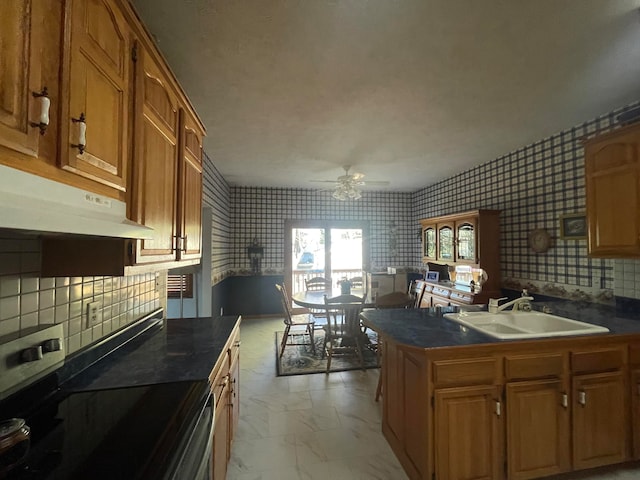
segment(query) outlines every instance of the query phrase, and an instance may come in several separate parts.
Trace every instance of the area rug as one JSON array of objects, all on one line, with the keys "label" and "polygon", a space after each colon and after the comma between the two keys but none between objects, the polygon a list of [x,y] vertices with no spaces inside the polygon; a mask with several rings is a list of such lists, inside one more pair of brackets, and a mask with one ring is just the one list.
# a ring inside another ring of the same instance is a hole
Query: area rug
[{"label": "area rug", "polygon": [[[316,354],[313,354],[309,345],[287,345],[281,358],[279,356],[280,343],[282,339],[283,331],[276,332],[275,341],[277,376],[301,375],[326,372],[327,359],[326,355],[322,359],[322,349],[324,342],[324,331],[320,330],[315,330],[314,335]],[[354,356],[341,355],[332,357],[331,372],[351,370],[356,370],[361,368],[358,358]],[[377,368],[377,363],[376,354],[367,348],[363,348],[363,353],[365,368]],[[367,332],[371,341],[375,339],[375,334]],[[303,341],[302,337],[295,337],[294,341],[299,342]]]}]

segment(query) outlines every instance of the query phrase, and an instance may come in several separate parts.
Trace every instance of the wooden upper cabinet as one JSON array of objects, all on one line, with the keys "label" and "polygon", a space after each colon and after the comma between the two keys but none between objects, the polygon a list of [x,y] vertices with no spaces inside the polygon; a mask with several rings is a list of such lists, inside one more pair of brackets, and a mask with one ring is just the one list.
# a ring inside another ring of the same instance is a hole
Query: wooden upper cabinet
[{"label": "wooden upper cabinet", "polygon": [[180,128],[178,98],[172,85],[153,55],[140,42],[137,46],[137,58],[135,72],[134,161],[131,201],[132,209],[131,215],[134,220],[154,229],[154,239],[137,241],[136,263],[154,262],[175,260],[178,246],[177,218],[178,214],[177,210],[179,139]]},{"label": "wooden upper cabinet", "polygon": [[181,110],[181,123],[183,144],[181,149],[182,153],[179,172],[180,176],[179,203],[180,223],[179,221],[180,240],[179,259],[201,258],[202,214],[202,200],[203,196],[202,175],[202,141],[204,133],[197,122],[187,110]]},{"label": "wooden upper cabinet", "polygon": [[70,3],[70,41],[68,53],[69,64],[68,103],[63,109],[64,140],[62,144],[60,160],[62,168],[109,186],[119,192],[125,192],[127,184],[127,159],[129,155],[129,129],[132,56],[132,39],[131,31],[118,6],[114,0],[74,0]]},{"label": "wooden upper cabinet", "polygon": [[585,161],[589,255],[593,257],[640,257],[640,126],[634,125],[592,139],[585,143]]},{"label": "wooden upper cabinet", "polygon": [[[41,70],[42,53],[41,48],[44,32],[41,16],[31,0],[13,0],[0,2],[0,145],[36,158],[39,154],[41,102],[49,103],[49,85],[42,79]],[[49,112],[48,107],[42,112]]]}]

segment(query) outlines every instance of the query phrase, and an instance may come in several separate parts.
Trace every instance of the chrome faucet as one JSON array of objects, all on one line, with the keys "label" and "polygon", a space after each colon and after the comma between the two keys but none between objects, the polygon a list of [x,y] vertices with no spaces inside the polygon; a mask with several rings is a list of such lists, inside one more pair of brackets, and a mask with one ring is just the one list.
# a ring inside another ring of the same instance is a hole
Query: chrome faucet
[{"label": "chrome faucet", "polygon": [[512,306],[512,311],[531,311],[532,307],[530,302],[534,300],[534,298],[530,296],[526,295],[526,290],[523,290],[523,296],[522,296],[504,304],[500,305],[499,302],[508,298],[504,297],[496,299],[490,298],[489,300],[488,309],[489,313],[498,313]]}]

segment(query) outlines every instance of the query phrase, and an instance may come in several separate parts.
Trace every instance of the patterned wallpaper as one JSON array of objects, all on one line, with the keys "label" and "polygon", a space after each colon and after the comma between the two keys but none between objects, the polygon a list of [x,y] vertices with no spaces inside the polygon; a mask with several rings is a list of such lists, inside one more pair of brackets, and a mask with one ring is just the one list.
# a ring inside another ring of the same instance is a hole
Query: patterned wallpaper
[{"label": "patterned wallpaper", "polygon": [[[560,240],[559,217],[564,214],[583,213],[586,209],[584,166],[583,138],[599,131],[607,131],[618,127],[616,116],[637,106],[639,102],[623,107],[514,151],[414,193],[414,221],[427,217],[467,210],[470,208],[501,209],[501,272],[503,286],[518,289],[524,287],[550,295],[574,298],[594,298],[600,301],[609,301],[613,295],[640,298],[640,267],[636,261],[620,260],[590,259],[587,255],[587,240]],[[535,253],[527,246],[527,238],[530,231],[537,228],[547,229],[553,238],[553,246],[547,253]]]},{"label": "patterned wallpaper", "polygon": [[203,172],[203,201],[204,205],[211,207],[212,217],[211,248],[211,269],[212,285],[217,284],[229,275],[233,268],[229,253],[231,241],[230,202],[230,187],[226,181],[215,166],[211,158],[205,153]]},{"label": "patterned wallpaper", "polygon": [[284,220],[353,220],[369,222],[372,267],[385,268],[389,266],[409,266],[415,263],[415,252],[419,247],[419,239],[416,235],[416,226],[411,217],[411,195],[404,193],[364,192],[361,200],[344,202],[333,199],[330,192],[305,189],[266,188],[259,187],[231,187],[231,218],[233,235],[230,253],[230,263],[237,274],[247,274],[250,267],[246,249],[255,237],[265,248],[262,270],[266,273],[282,273],[284,266]]}]

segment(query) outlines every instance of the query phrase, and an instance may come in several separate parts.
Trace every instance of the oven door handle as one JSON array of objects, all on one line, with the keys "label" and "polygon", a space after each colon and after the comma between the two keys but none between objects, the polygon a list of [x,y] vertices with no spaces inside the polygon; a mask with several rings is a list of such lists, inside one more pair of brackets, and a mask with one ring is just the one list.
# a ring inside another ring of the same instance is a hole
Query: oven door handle
[{"label": "oven door handle", "polygon": [[206,450],[204,451],[209,453],[205,455],[198,468],[196,476],[197,479],[204,478],[210,478],[213,458],[212,460],[213,443],[215,427],[215,410],[216,404],[215,395],[212,391],[208,401],[211,412],[211,421],[209,429],[209,433],[206,445]]}]

